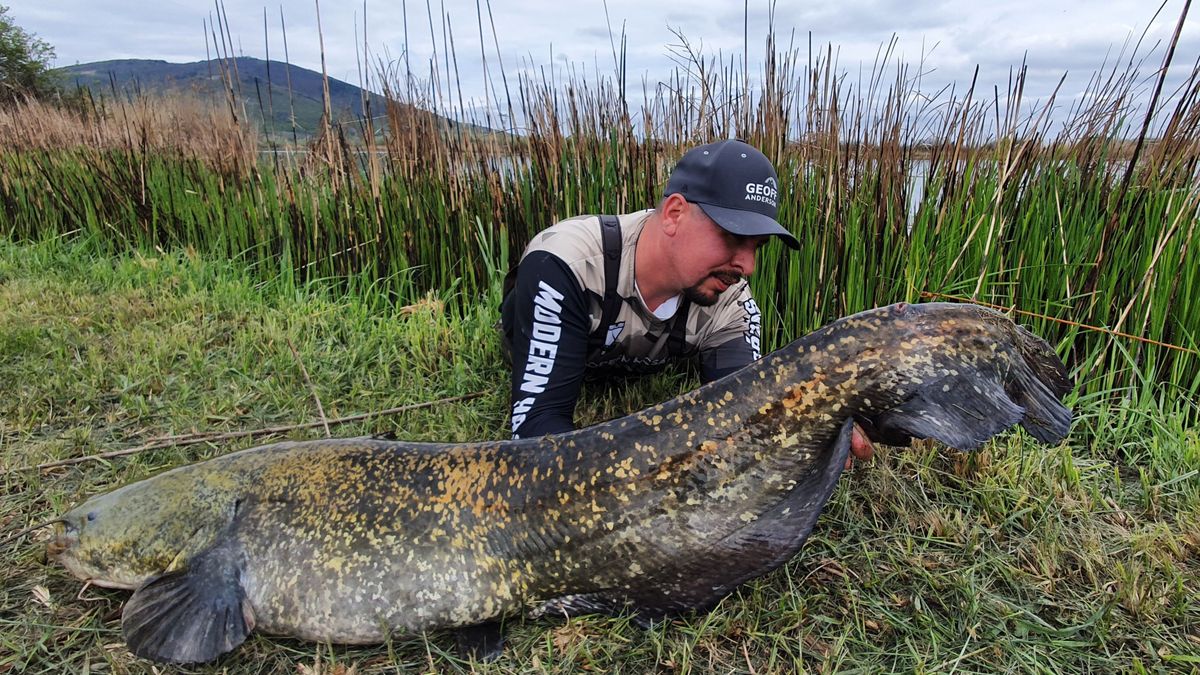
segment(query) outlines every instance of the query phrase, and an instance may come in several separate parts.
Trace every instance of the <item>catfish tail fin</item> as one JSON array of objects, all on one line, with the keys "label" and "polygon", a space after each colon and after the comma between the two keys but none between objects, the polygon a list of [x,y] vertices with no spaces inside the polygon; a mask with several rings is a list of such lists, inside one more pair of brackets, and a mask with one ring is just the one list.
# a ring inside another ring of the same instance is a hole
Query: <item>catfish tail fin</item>
[{"label": "catfish tail fin", "polygon": [[1021,326],[1016,326],[1015,339],[1026,368],[1015,367],[1014,385],[1009,392],[1026,411],[1020,424],[1033,436],[1041,442],[1054,443],[1060,440],[1068,433],[1072,418],[1071,411],[1060,403],[1060,399],[1073,389],[1066,367],[1047,343]]},{"label": "catfish tail fin", "polygon": [[1073,413],[1060,402],[1060,397],[1070,391],[1071,383],[1065,367],[1048,344],[1028,331],[998,316],[1010,329],[996,331],[992,337],[1009,343],[996,346],[997,358],[979,362],[954,362],[949,375],[923,383],[909,399],[863,423],[874,438],[888,444],[905,445],[914,438],[931,438],[960,450],[975,450],[993,436],[1018,423],[1040,442],[1053,443],[1063,439],[1069,430]]}]

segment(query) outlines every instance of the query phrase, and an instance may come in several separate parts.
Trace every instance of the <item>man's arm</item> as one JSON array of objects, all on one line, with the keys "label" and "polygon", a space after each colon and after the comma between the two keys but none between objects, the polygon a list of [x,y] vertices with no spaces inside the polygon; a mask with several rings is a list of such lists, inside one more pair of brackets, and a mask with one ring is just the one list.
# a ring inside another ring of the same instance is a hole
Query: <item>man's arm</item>
[{"label": "man's arm", "polygon": [[590,325],[587,297],[576,278],[561,260],[548,252],[534,250],[525,257],[518,268],[517,279],[503,316],[504,328],[511,337],[512,361],[511,399],[512,428],[513,438],[528,438],[573,430],[573,414],[579,395],[586,357]]}]

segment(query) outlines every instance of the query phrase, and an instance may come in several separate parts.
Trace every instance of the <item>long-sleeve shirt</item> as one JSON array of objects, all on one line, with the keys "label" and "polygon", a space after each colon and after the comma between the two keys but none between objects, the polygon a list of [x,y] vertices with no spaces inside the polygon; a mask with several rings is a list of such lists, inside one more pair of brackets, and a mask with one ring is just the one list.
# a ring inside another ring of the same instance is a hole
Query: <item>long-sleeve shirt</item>
[{"label": "long-sleeve shirt", "polygon": [[761,315],[744,279],[725,291],[712,307],[690,305],[680,345],[669,338],[680,298],[669,300],[652,313],[647,307],[634,281],[636,243],[650,210],[620,216],[623,243],[616,288],[622,304],[615,320],[605,328],[604,346],[589,352],[589,337],[600,328],[605,281],[602,238],[598,216],[585,216],[560,222],[538,234],[528,246],[519,265],[515,285],[506,298],[502,310],[503,327],[512,358],[512,431],[515,439],[573,430],[573,415],[585,373],[654,373],[673,360],[698,356],[702,381],[711,381],[737,370],[760,356]]}]

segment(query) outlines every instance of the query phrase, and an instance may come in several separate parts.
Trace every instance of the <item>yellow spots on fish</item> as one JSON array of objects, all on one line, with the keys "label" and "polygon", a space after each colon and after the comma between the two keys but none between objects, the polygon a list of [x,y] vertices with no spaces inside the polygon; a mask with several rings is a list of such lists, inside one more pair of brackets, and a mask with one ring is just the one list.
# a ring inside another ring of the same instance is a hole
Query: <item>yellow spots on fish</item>
[{"label": "yellow spots on fish", "polygon": [[789,434],[789,429],[781,424],[779,433],[772,436],[772,441],[781,448],[785,449],[793,447],[799,444],[798,432],[792,431]]},{"label": "yellow spots on fish", "polygon": [[613,466],[609,467],[611,471],[617,478],[622,479],[633,477],[639,474],[637,468],[633,466],[633,457],[628,457]]},{"label": "yellow spots on fish", "polygon": [[760,415],[764,415],[768,413],[772,410],[774,406],[772,402],[768,402],[764,404],[764,405],[760,407],[758,411]]},{"label": "yellow spots on fish", "polygon": [[746,511],[741,513],[739,517],[740,520],[745,523],[749,523],[754,521],[758,518],[758,514],[750,511]]},{"label": "yellow spots on fish", "polygon": [[829,387],[825,382],[826,376],[822,374],[818,374],[806,382],[789,387],[785,391],[784,396],[780,401],[788,416],[793,416],[806,412],[820,400],[826,397]]},{"label": "yellow spots on fish", "polygon": [[725,402],[730,402],[734,400],[734,394],[730,391],[726,391],[721,399]]}]

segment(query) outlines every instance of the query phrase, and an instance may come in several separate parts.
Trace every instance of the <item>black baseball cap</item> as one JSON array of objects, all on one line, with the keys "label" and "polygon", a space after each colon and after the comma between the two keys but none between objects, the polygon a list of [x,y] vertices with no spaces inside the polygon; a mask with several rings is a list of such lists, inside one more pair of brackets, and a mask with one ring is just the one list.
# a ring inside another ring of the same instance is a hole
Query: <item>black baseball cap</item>
[{"label": "black baseball cap", "polygon": [[692,148],[681,158],[671,174],[664,195],[681,194],[688,202],[697,204],[707,216],[728,232],[744,236],[777,235],[792,249],[800,249],[799,241],[777,221],[779,190],[778,175],[768,158],[757,149],[740,140],[725,140]]}]

